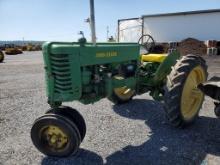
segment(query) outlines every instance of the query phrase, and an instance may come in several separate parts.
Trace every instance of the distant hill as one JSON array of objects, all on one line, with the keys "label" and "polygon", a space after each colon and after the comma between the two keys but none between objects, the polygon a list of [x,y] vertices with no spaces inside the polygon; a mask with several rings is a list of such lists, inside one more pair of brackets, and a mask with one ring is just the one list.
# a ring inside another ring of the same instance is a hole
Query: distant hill
[{"label": "distant hill", "polygon": [[46,41],[23,41],[19,40],[17,41],[0,41],[0,45],[11,44],[17,45],[20,46],[30,44],[37,45],[41,45]]}]

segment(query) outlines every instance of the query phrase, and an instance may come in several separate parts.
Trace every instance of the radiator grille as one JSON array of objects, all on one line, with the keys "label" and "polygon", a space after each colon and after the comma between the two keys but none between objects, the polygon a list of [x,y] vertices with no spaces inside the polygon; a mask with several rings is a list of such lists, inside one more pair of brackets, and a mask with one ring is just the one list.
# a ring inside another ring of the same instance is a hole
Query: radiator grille
[{"label": "radiator grille", "polygon": [[69,55],[63,55],[65,54],[59,55],[54,55],[54,54],[50,56],[51,62],[51,70],[54,77],[54,89],[56,93],[72,93],[72,84],[71,77],[70,62],[68,56]]}]

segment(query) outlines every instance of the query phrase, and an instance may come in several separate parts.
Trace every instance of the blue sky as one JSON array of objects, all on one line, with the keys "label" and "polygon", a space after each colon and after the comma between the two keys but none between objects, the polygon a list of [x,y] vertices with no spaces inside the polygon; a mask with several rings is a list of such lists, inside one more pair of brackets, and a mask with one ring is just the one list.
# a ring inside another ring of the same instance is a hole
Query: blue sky
[{"label": "blue sky", "polygon": [[[54,40],[59,41],[75,41],[79,38],[78,31],[84,31],[85,35],[89,40],[90,36],[90,31],[89,24],[84,22],[85,19],[89,17],[89,0],[0,0],[0,40],[20,40],[24,37],[25,40],[45,40],[50,41]],[[220,0],[95,0],[96,18],[96,30],[98,41],[106,41],[106,27],[109,26],[110,34],[115,36],[117,25],[117,20],[119,19],[135,17],[140,17],[141,15],[174,12],[178,12],[195,10],[214,9],[220,8]]]}]

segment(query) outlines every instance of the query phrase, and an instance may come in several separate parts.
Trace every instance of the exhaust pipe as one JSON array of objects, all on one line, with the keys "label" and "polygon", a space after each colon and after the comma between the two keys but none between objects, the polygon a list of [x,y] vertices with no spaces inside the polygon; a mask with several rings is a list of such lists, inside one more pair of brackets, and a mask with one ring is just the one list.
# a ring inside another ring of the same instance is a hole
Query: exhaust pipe
[{"label": "exhaust pipe", "polygon": [[96,37],[95,22],[95,13],[94,4],[94,0],[90,0],[90,22],[91,34],[92,42],[95,47],[96,44]]}]

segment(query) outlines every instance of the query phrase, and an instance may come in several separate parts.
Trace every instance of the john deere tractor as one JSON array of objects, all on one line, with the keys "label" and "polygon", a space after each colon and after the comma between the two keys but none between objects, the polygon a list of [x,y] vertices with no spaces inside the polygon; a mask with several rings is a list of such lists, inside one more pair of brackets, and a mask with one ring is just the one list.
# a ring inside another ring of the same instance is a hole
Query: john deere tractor
[{"label": "john deere tractor", "polygon": [[[81,114],[76,110],[70,107],[62,106],[62,102],[78,101],[84,104],[88,104],[96,102],[103,98],[107,98],[116,104],[118,104],[131,101],[133,96],[149,92],[154,99],[163,102],[166,115],[171,124],[176,127],[183,127],[193,122],[196,118],[203,103],[204,95],[197,87],[200,83],[206,82],[207,76],[207,67],[205,62],[201,57],[193,55],[189,55],[181,57],[177,51],[170,54],[154,54],[150,53],[155,43],[151,36],[145,35],[140,39],[140,43],[87,43],[85,38],[81,38],[78,42],[48,42],[43,45],[43,53],[46,77],[48,102],[51,107],[45,114],[37,119],[34,123],[31,130],[31,137],[34,145],[43,153],[50,156],[64,157],[76,153],[86,134],[86,124]],[[145,49],[145,53],[140,55],[140,50]],[[150,39],[142,39],[147,37]]]}]

